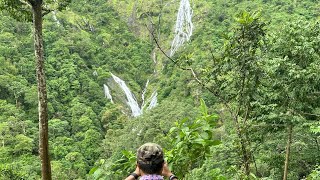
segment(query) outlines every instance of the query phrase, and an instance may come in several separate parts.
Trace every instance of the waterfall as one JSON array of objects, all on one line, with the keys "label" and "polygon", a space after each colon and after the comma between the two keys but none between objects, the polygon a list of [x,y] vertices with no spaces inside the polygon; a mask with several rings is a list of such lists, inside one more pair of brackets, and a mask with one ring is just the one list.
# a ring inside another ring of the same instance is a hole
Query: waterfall
[{"label": "waterfall", "polygon": [[142,92],[141,99],[142,97],[142,102],[141,109],[143,109],[145,101],[145,93],[146,93],[149,82],[149,79],[148,79],[145,86],[144,90]]},{"label": "waterfall", "polygon": [[113,103],[112,97],[110,93],[110,91],[107,85],[105,84],[103,85],[104,89],[105,97],[109,99],[111,99],[109,100]]},{"label": "waterfall", "polygon": [[[118,77],[111,73],[113,80],[117,83],[124,93],[125,93],[127,102],[126,103],[130,108],[132,112],[132,116],[135,117],[136,117],[142,114],[143,112],[144,107],[148,104],[147,110],[149,110],[153,108],[157,105],[157,91],[154,91],[151,96],[150,98],[145,101],[145,95],[147,91],[148,83],[149,85],[149,80],[147,80],[144,90],[143,89],[141,97],[142,99],[142,104],[140,107],[134,95],[127,86],[125,82]],[[110,99],[111,102],[114,103],[112,99],[111,92],[109,88],[106,84],[103,85],[104,89],[104,93],[106,98]]]},{"label": "waterfall", "polygon": [[59,27],[61,24],[56,15],[56,11],[55,10],[51,13],[53,14],[53,19],[57,24]]},{"label": "waterfall", "polygon": [[[53,19],[57,24],[59,27],[61,24],[56,15],[56,11],[55,9],[52,13],[53,15]],[[57,0],[54,0],[54,3],[57,3]]]},{"label": "waterfall", "polygon": [[118,77],[111,73],[112,76],[115,82],[118,84],[125,94],[127,98],[127,103],[129,106],[132,112],[132,116],[136,117],[142,114],[142,112],[139,106],[135,97],[131,92],[130,90],[125,83],[125,82]]},{"label": "waterfall", "polygon": [[93,72],[93,76],[98,76],[98,72],[96,70]]},{"label": "waterfall", "polygon": [[192,34],[193,29],[192,16],[192,9],[191,9],[189,0],[181,0],[180,3],[180,5],[177,16],[175,28],[175,36],[171,46],[170,56],[173,56],[174,54],[178,49],[181,46],[186,42],[184,41],[189,41]]},{"label": "waterfall", "polygon": [[153,108],[157,105],[157,91],[154,91],[152,94],[150,99],[151,99],[150,103],[147,109],[148,110],[152,109]]}]

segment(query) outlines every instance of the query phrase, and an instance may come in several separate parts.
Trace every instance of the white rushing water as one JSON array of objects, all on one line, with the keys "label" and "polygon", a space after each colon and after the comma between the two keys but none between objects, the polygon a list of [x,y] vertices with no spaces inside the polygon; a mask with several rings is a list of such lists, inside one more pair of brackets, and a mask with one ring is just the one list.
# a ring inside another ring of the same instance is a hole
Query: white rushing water
[{"label": "white rushing water", "polygon": [[98,72],[96,70],[93,72],[93,76],[98,76]]},{"label": "white rushing water", "polygon": [[141,109],[143,109],[145,102],[145,95],[147,91],[147,88],[149,83],[149,79],[148,79],[145,86],[144,90],[142,92],[141,99],[142,97],[142,102]]},{"label": "white rushing water", "polygon": [[[142,103],[140,107],[134,95],[130,90],[124,81],[115,75],[111,73],[113,79],[119,86],[122,90],[126,96],[126,104],[128,105],[132,112],[132,116],[135,117],[136,117],[142,114],[144,109],[146,105],[148,105],[147,110],[149,110],[157,106],[157,91],[154,91],[149,99],[145,100],[145,95],[147,91],[148,83],[149,85],[149,80],[147,80],[144,90],[143,89],[141,97],[142,99]],[[106,98],[110,99],[111,102],[114,103],[112,99],[111,92],[109,88],[106,84],[103,85],[104,89],[104,93]]]},{"label": "white rushing water", "polygon": [[53,19],[57,24],[59,27],[61,24],[56,15],[56,11],[54,11],[52,12],[53,18]]},{"label": "white rushing water", "polygon": [[125,94],[127,99],[127,103],[130,108],[132,112],[132,116],[135,117],[136,117],[142,114],[142,112],[133,93],[132,94],[130,90],[127,86],[123,80],[122,80],[118,77],[111,73],[112,76],[115,82],[118,84]]},{"label": "white rushing water", "polygon": [[109,100],[113,103],[112,97],[109,89],[107,85],[105,84],[103,85],[104,89],[104,93],[106,98],[111,99]]},{"label": "white rushing water", "polygon": [[175,28],[175,36],[171,46],[170,56],[173,56],[174,54],[178,49],[180,47],[187,41],[189,41],[193,31],[192,15],[193,13],[190,4],[189,0],[181,0],[180,3],[180,5],[177,16]]},{"label": "white rushing water", "polygon": [[[61,24],[56,15],[56,11],[55,9],[52,13],[53,17],[53,19],[57,24],[59,27]],[[56,2],[58,1],[54,0],[54,3],[58,3]]]},{"label": "white rushing water", "polygon": [[154,91],[152,94],[150,99],[151,99],[150,103],[147,109],[148,110],[152,109],[153,108],[157,105],[157,91]]}]

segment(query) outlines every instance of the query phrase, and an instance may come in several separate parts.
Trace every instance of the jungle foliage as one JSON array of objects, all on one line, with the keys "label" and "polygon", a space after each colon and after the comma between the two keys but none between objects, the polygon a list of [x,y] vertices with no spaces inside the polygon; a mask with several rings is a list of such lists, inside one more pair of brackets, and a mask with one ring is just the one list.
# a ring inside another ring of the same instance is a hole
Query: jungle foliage
[{"label": "jungle foliage", "polygon": [[[52,175],[52,179],[122,179],[135,169],[135,149],[145,142],[156,142],[165,149],[166,157],[173,171],[183,179],[283,179],[320,179],[320,120],[320,6],[316,0],[277,0],[218,0],[214,1],[192,0],[194,31],[190,41],[173,56],[171,60],[164,56],[155,43],[154,37],[164,52],[168,52],[173,38],[173,28],[179,3],[175,1],[164,0],[132,1],[127,0],[93,1],[72,1],[66,9],[57,9],[44,16],[43,27],[49,115],[49,141]],[[28,20],[29,16],[4,10],[0,14],[0,179],[41,179],[41,173],[38,143],[38,105],[32,30],[32,23],[19,20]],[[140,117],[132,118],[124,101],[125,97],[118,91],[112,91],[116,103],[112,103],[104,96],[103,85],[111,81],[111,72],[125,81],[137,98],[138,102],[142,103],[141,95],[148,79],[150,82],[145,95],[150,96],[154,89],[158,91],[158,106],[144,112]],[[185,69],[193,69],[193,73]]]}]

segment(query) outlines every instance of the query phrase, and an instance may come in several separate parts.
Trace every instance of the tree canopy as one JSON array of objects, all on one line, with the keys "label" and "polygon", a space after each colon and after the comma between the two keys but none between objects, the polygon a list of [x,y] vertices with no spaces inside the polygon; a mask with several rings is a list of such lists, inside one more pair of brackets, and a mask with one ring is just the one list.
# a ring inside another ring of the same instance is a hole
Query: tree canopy
[{"label": "tree canopy", "polygon": [[[173,40],[179,1],[160,0],[138,1],[117,0],[109,1],[77,1],[47,0],[42,2],[44,56],[48,101],[48,137],[53,179],[122,179],[135,169],[135,149],[145,142],[155,142],[163,147],[171,169],[182,179],[318,179],[320,172],[320,130],[319,126],[320,108],[320,50],[319,3],[313,0],[299,1],[284,0],[274,1],[268,0],[246,1],[217,0],[213,1],[197,0],[189,1],[192,11],[193,35],[169,58],[171,44]],[[0,0],[0,179],[40,179],[41,173],[39,154],[37,80],[35,72],[32,20],[32,4],[39,0]],[[148,101],[153,92],[157,91],[157,106],[152,109],[144,108],[141,116],[133,118],[125,95],[112,77],[111,73],[124,80],[140,106]],[[105,98],[104,85],[109,87],[113,102]]]}]

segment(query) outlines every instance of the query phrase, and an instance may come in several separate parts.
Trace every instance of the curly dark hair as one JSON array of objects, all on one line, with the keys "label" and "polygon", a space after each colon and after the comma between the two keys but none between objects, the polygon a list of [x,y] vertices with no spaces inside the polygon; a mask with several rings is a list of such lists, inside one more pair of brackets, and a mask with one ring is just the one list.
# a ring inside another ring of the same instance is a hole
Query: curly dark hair
[{"label": "curly dark hair", "polygon": [[137,163],[139,167],[144,173],[149,174],[161,174],[162,169],[164,162],[163,150],[162,149],[160,145],[153,143],[146,143],[139,148],[137,152]]},{"label": "curly dark hair", "polygon": [[161,174],[164,161],[154,164],[148,164],[141,162],[138,161],[138,165],[139,167],[144,173],[149,174]]}]

